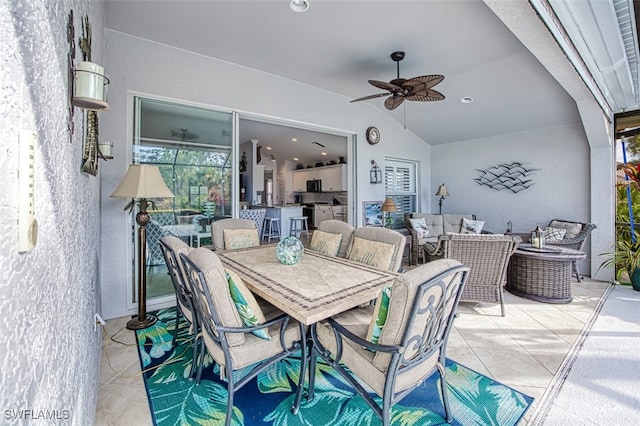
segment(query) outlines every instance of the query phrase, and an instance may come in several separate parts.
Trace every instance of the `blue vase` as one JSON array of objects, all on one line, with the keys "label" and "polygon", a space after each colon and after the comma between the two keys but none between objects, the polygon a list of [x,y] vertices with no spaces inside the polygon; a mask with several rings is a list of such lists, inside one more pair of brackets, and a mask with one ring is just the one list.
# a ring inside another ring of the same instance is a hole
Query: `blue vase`
[{"label": "blue vase", "polygon": [[292,265],[298,263],[302,259],[304,252],[304,246],[302,242],[297,238],[293,236],[290,236],[285,238],[278,243],[276,247],[276,253],[278,260],[282,263],[286,265]]}]

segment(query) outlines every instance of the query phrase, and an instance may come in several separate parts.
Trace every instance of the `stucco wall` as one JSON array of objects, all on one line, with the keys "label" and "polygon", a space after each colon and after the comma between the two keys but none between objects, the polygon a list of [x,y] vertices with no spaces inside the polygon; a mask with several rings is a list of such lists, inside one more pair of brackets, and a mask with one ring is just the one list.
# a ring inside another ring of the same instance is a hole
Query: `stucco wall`
[{"label": "stucco wall", "polygon": [[[288,119],[358,134],[357,156],[349,161],[350,171],[356,164],[359,171],[355,198],[350,209],[356,211],[364,200],[381,200],[384,196],[384,185],[371,185],[368,180],[371,158],[383,165],[386,156],[401,157],[419,160],[423,187],[429,188],[430,148],[426,143],[394,121],[382,110],[368,103],[350,104],[348,98],[275,76],[200,55],[108,30],[105,35],[106,66],[111,80],[109,99],[111,109],[101,122],[101,135],[114,143],[114,159],[103,167],[102,192],[103,238],[102,251],[110,254],[101,264],[103,311],[107,317],[120,316],[133,311],[128,301],[131,297],[126,283],[131,280],[130,217],[122,212],[125,201],[108,197],[125,173],[131,158],[131,138],[128,132],[132,113],[127,97],[129,91],[248,113]],[[374,147],[367,145],[364,133],[370,125],[378,126],[382,135],[382,141]],[[429,197],[424,197],[424,208],[428,207]],[[358,213],[357,220],[362,221]]]},{"label": "stucco wall", "polygon": [[[0,236],[0,349],[0,403],[2,423],[12,423],[17,415],[28,421],[36,417],[44,424],[53,424],[39,416],[56,419],[56,423],[83,425],[92,424],[95,413],[100,353],[100,333],[94,331],[93,316],[99,309],[99,178],[80,172],[82,153],[82,113],[76,109],[75,122],[76,131],[71,142],[67,128],[68,113],[67,78],[67,21],[70,10],[74,10],[76,37],[81,34],[81,17],[88,15],[93,28],[93,60],[100,61],[102,54],[103,15],[101,3],[89,1],[7,0],[0,2],[0,145],[2,153],[0,157]],[[35,211],[39,226],[37,245],[34,250],[18,254],[18,175],[19,135],[22,128],[37,132],[38,142],[35,148]],[[81,58],[78,48],[77,61]]]},{"label": "stucco wall", "polygon": [[[591,222],[590,205],[590,159],[589,146],[583,129],[579,126],[569,126],[501,136],[488,139],[471,140],[432,147],[433,159],[432,170],[433,194],[441,182],[446,183],[450,196],[443,201],[443,213],[475,213],[478,219],[486,221],[485,230],[501,233],[506,230],[508,221],[512,222],[514,232],[528,232],[534,229],[538,222],[543,229],[554,218],[585,222]],[[541,169],[529,174],[534,184],[527,189],[517,193],[506,190],[499,191],[477,184],[473,179],[480,177],[478,169],[485,170],[499,163],[524,162],[529,168]],[[581,273],[590,274],[589,260],[580,262]],[[436,213],[438,207],[434,201],[432,210]],[[590,244],[584,247],[590,256]]]}]

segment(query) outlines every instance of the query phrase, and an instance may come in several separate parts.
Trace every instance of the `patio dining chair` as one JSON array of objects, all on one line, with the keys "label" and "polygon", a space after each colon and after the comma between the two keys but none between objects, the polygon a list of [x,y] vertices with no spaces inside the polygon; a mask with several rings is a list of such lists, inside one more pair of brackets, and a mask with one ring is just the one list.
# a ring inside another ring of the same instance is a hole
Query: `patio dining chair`
[{"label": "patio dining chair", "polygon": [[[292,356],[301,356],[301,368],[298,384],[299,389],[303,386],[306,372],[306,347],[304,326],[262,300],[260,305],[237,275],[231,271],[225,270],[216,253],[206,248],[197,248],[188,254],[181,253],[180,258],[193,293],[204,345],[200,346],[201,353],[196,383],[200,381],[205,348],[219,366],[221,379],[227,381],[227,408],[225,425],[229,426],[232,421],[234,394],[260,373],[284,358]],[[251,367],[238,381],[234,376],[234,372],[247,367]],[[299,401],[295,398],[294,407],[298,406]]]},{"label": "patio dining chair", "polygon": [[345,258],[352,239],[355,228],[348,223],[338,220],[330,219],[321,222],[316,230],[332,234],[341,234],[342,236],[337,254],[338,257]]},{"label": "patio dining chair", "polygon": [[[390,412],[393,405],[405,397],[437,371],[440,375],[440,390],[447,423],[453,420],[446,390],[445,364],[447,343],[469,268],[449,259],[435,261],[418,267],[398,276],[390,287],[383,290],[375,305],[356,308],[331,318],[325,323],[318,323],[310,329],[313,345],[311,352],[308,400],[313,400],[317,357],[321,358],[328,363],[344,378],[375,412],[385,426],[390,425]],[[380,404],[360,382],[364,382],[382,400]]]},{"label": "patio dining chair", "polygon": [[182,264],[179,260],[179,254],[189,254],[192,248],[179,238],[172,236],[162,238],[159,242],[159,246],[163,254],[176,295],[176,315],[174,332],[172,342],[172,346],[176,343],[179,326],[180,317],[185,318],[190,325],[190,332],[194,335],[193,350],[193,358],[190,376],[193,376],[197,362],[197,357],[199,342],[199,329],[196,311],[194,305],[193,296],[184,272]]},{"label": "patio dining chair", "polygon": [[460,300],[464,302],[473,301],[490,302],[499,303],[501,308],[501,316],[505,316],[503,289],[509,260],[517,248],[521,240],[520,236],[510,235],[476,234],[451,234],[444,236],[440,236],[440,242],[443,248],[443,258],[454,259],[471,268],[468,279]]},{"label": "patio dining chair", "polygon": [[348,252],[347,257],[350,260],[366,264],[379,269],[396,272],[401,271],[402,259],[406,243],[406,236],[392,229],[377,227],[361,227],[355,229]]},{"label": "patio dining chair", "polygon": [[[212,242],[215,250],[228,250],[251,246],[260,244],[259,231],[256,227],[254,220],[248,219],[224,218],[213,222],[211,226]],[[230,238],[230,233],[225,231],[225,229],[237,234],[237,238]],[[233,240],[242,241],[242,244],[226,244]],[[255,230],[255,239],[253,234],[250,230]]]}]

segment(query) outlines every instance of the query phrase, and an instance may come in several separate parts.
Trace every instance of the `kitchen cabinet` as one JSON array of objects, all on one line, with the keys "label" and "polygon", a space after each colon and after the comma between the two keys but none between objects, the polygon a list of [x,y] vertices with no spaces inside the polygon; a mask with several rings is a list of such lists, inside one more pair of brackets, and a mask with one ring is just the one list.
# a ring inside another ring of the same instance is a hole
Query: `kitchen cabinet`
[{"label": "kitchen cabinet", "polygon": [[292,171],[293,175],[293,188],[294,192],[306,192],[306,181],[316,179],[320,179],[322,182],[322,192],[328,192],[347,191],[347,168],[346,164],[341,164],[337,165],[334,165],[322,167],[296,170]]},{"label": "kitchen cabinet", "polygon": [[[326,167],[329,174],[330,186],[327,187],[326,191],[347,191],[347,167],[344,163],[340,165]],[[325,184],[323,180],[323,190],[325,190]]]},{"label": "kitchen cabinet", "polygon": [[314,221],[313,225],[316,229],[322,221],[327,220],[333,219],[333,211],[331,205],[320,205],[316,204],[314,210]]},{"label": "kitchen cabinet", "polygon": [[294,192],[306,192],[306,181],[310,179],[309,174],[306,170],[293,170],[293,188]]}]

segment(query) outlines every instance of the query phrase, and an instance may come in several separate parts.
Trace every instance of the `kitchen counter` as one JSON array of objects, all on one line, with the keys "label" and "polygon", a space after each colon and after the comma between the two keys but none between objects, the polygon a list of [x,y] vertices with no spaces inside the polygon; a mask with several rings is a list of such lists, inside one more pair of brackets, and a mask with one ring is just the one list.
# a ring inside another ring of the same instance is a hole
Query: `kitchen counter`
[{"label": "kitchen counter", "polygon": [[266,213],[265,217],[275,217],[280,218],[280,225],[282,238],[289,236],[290,228],[290,218],[295,217],[303,216],[302,209],[302,205],[298,204],[287,204],[283,205],[277,205],[269,206],[253,205],[248,207],[253,209],[260,208],[266,208]]}]

